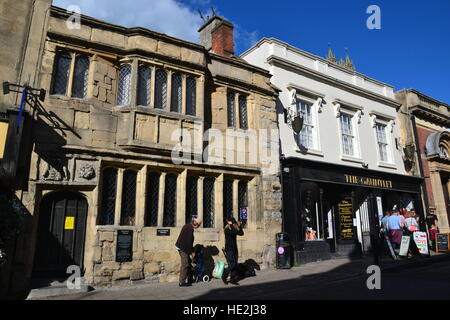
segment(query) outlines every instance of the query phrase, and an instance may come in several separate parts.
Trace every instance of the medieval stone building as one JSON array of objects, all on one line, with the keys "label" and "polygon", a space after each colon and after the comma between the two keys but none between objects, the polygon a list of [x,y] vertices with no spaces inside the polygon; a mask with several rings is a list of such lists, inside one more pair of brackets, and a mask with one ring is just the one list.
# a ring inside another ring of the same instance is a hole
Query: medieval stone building
[{"label": "medieval stone building", "polygon": [[223,222],[226,216],[233,215],[245,223],[245,235],[238,240],[241,259],[253,259],[259,263],[263,263],[263,253],[274,244],[275,234],[281,230],[281,191],[278,160],[279,140],[275,106],[277,91],[271,86],[269,73],[233,55],[233,25],[214,14],[200,29],[201,46],[143,28],[126,28],[81,15],[81,25],[71,29],[69,13],[46,2],[50,9],[43,15],[43,35],[36,70],[36,87],[47,89],[46,100],[27,107],[33,119],[33,148],[26,191],[20,189],[20,199],[32,217],[19,248],[22,268],[12,268],[13,277],[23,279],[21,285],[9,287],[10,292],[22,292],[33,278],[67,276],[66,271],[68,265],[81,266],[86,283],[94,285],[121,285],[135,280],[162,281],[176,281],[179,268],[179,259],[175,244],[180,228],[194,216],[200,216],[204,222],[195,235],[195,242],[205,245],[212,259],[223,259]]},{"label": "medieval stone building", "polygon": [[405,160],[408,164],[410,174],[423,176],[425,181],[424,192],[424,199],[429,214],[435,214],[439,220],[439,228],[441,232],[450,232],[450,130],[450,106],[444,103],[413,89],[396,91],[396,98],[402,105],[399,111],[399,117],[402,129],[402,137],[405,144]]}]

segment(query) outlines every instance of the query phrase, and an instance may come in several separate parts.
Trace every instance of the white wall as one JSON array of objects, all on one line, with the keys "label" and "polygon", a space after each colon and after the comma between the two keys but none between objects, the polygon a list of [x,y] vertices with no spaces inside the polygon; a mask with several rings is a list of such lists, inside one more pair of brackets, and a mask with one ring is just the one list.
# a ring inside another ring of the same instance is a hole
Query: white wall
[{"label": "white wall", "polygon": [[[270,71],[273,76],[271,80],[273,84],[282,90],[279,99],[282,105],[279,109],[278,119],[280,127],[280,135],[282,151],[286,157],[296,157],[305,159],[362,168],[362,163],[368,163],[368,169],[400,174],[406,174],[401,151],[396,148],[395,138],[400,138],[400,130],[395,107],[387,103],[380,102],[383,98],[394,99],[393,87],[369,78],[359,73],[345,70],[319,57],[292,47],[275,39],[263,39],[254,47],[242,55],[245,60],[255,65]],[[284,121],[284,116],[281,112],[283,107],[288,109],[291,104],[290,93],[288,89],[289,83],[323,95],[325,103],[321,113],[316,113],[320,146],[318,152],[304,153],[300,152],[292,130]],[[359,124],[355,123],[359,137],[360,156],[361,160],[356,162],[344,160],[341,153],[341,138],[339,126],[339,119],[336,115],[333,103],[337,99],[344,101],[362,108],[362,115]],[[379,163],[378,149],[375,130],[370,115],[373,112],[384,115],[395,120],[392,133],[387,129],[390,146],[392,165],[387,165]],[[318,75],[326,75],[340,80],[333,84],[329,84],[322,80],[316,80],[293,69],[275,64],[269,64],[266,59],[272,56],[276,56],[296,65],[302,66],[310,69]],[[356,93],[351,88],[356,87],[363,89],[366,93]],[[370,92],[382,97],[375,99],[370,97]],[[342,81],[349,85],[342,85]],[[337,86],[339,81],[341,85]]]}]

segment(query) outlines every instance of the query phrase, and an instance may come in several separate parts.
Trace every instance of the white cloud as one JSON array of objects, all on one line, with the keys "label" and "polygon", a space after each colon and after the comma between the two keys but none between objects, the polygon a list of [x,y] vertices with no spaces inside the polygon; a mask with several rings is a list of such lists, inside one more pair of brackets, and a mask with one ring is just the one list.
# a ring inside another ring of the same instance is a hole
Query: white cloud
[{"label": "white cloud", "polygon": [[[112,23],[127,27],[143,27],[185,40],[198,43],[199,41],[198,29],[201,25],[202,21],[198,12],[175,0],[134,0],[130,1],[122,0],[53,0],[53,5],[66,9],[69,5],[76,5],[80,7],[82,14]],[[199,1],[203,4],[209,3],[209,0],[192,0]]]}]

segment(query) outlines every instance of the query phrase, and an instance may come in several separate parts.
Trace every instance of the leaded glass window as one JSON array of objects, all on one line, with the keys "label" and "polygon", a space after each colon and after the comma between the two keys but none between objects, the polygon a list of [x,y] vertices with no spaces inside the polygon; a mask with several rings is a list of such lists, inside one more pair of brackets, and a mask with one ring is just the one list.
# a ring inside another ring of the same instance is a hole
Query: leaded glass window
[{"label": "leaded glass window", "polygon": [[166,174],[165,184],[164,205],[163,223],[163,227],[175,227],[176,208],[176,204],[177,182],[177,176],[174,174]]},{"label": "leaded glass window", "polygon": [[353,127],[352,117],[346,114],[342,114],[340,117],[341,128],[342,150],[343,154],[346,155],[355,156],[354,139],[355,139]]},{"label": "leaded glass window", "polygon": [[248,129],[247,114],[247,97],[243,95],[239,95],[239,116],[240,128],[245,130]]},{"label": "leaded glass window", "polygon": [[233,92],[229,92],[227,95],[227,111],[228,127],[233,128],[237,127],[236,126],[235,109],[235,93]]},{"label": "leaded glass window", "polygon": [[186,195],[186,223],[190,223],[192,220],[192,216],[197,216],[198,214],[197,197],[198,178],[193,176],[188,176],[187,178]]},{"label": "leaded glass window", "polygon": [[155,108],[161,109],[165,109],[166,108],[167,100],[167,74],[165,70],[159,69],[156,71],[155,88]]},{"label": "leaded glass window", "polygon": [[114,225],[115,211],[116,196],[117,186],[117,169],[113,168],[105,168],[102,173],[102,189],[100,203],[101,204],[100,215],[98,223],[100,225]]},{"label": "leaded glass window", "polygon": [[215,178],[209,177],[204,179],[203,186],[203,228],[214,228],[214,221],[215,217],[214,210],[214,188]]},{"label": "leaded glass window", "polygon": [[224,180],[223,195],[223,221],[225,226],[227,218],[234,216],[233,209],[233,181],[231,180]]},{"label": "leaded glass window", "polygon": [[53,88],[52,93],[54,94],[67,95],[67,89],[68,85],[70,68],[72,59],[70,54],[66,52],[61,52],[57,54],[56,60],[54,76],[53,81]]},{"label": "leaded glass window", "polygon": [[120,224],[122,225],[133,226],[135,223],[136,201],[136,190],[137,176],[137,172],[130,170],[126,170],[123,176],[123,180],[121,210],[121,219]]},{"label": "leaded glass window", "polygon": [[388,141],[386,135],[386,125],[378,124],[376,124],[376,132],[378,147],[380,161],[387,162],[389,162],[388,143]]},{"label": "leaded glass window", "polygon": [[174,112],[181,112],[182,108],[182,78],[180,74],[176,73],[172,74],[172,86],[171,91],[172,89],[171,100],[171,111]]},{"label": "leaded glass window", "polygon": [[119,75],[118,85],[117,100],[117,105],[129,105],[131,101],[131,84],[132,70],[131,65],[124,65],[120,68]]},{"label": "leaded glass window", "polygon": [[239,181],[238,186],[238,199],[239,215],[239,219],[242,223],[242,227],[246,227],[247,222],[247,218],[241,218],[241,209],[244,208],[248,208],[248,182],[244,181]]},{"label": "leaded glass window", "polygon": [[151,69],[146,66],[142,65],[138,67],[137,100],[137,104],[139,105],[146,106],[150,105],[151,83]]},{"label": "leaded glass window", "polygon": [[195,78],[190,76],[191,77],[187,77],[186,84],[186,113],[189,115],[195,116],[196,114],[196,80]]},{"label": "leaded glass window", "polygon": [[299,144],[308,149],[314,149],[315,147],[314,131],[313,112],[311,105],[300,101],[297,105],[297,112],[302,114],[304,123],[303,122],[303,127],[298,136]]},{"label": "leaded glass window", "polygon": [[147,184],[146,211],[145,226],[157,226],[158,220],[159,195],[160,179],[160,173],[154,172],[150,172],[148,176]]},{"label": "leaded glass window", "polygon": [[75,62],[75,67],[74,71],[73,80],[72,96],[78,98],[85,98],[87,94],[88,83],[89,69],[89,58],[86,56],[77,56]]}]

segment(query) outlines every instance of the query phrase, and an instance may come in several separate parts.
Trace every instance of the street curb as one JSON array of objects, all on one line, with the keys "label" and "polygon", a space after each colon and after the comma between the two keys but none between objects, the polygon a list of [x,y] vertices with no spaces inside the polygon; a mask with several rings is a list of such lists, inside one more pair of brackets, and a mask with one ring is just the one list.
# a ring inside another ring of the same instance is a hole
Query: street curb
[{"label": "street curb", "polygon": [[408,261],[402,262],[399,264],[395,264],[384,267],[380,267],[382,271],[393,271],[402,269],[406,269],[420,267],[430,263],[435,263],[447,260],[450,260],[450,254],[441,254],[443,255],[433,256],[429,256],[421,257],[420,260]]}]

